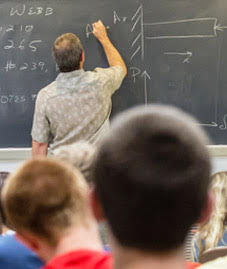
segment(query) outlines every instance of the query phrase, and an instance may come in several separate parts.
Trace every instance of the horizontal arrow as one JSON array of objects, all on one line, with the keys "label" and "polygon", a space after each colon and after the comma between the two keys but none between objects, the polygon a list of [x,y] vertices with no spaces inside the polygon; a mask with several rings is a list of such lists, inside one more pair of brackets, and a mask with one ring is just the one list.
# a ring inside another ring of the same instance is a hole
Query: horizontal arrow
[{"label": "horizontal arrow", "polygon": [[189,63],[189,60],[192,56],[192,52],[188,51],[184,53],[176,52],[166,52],[163,54],[168,55],[179,55],[186,56],[188,57],[184,59],[183,63]]},{"label": "horizontal arrow", "polygon": [[198,124],[201,126],[214,127],[218,127],[218,124],[214,122],[209,123],[211,124]]},{"label": "horizontal arrow", "polygon": [[214,30],[223,31],[225,29],[227,29],[227,26],[222,26],[219,24],[215,26],[214,25]]}]

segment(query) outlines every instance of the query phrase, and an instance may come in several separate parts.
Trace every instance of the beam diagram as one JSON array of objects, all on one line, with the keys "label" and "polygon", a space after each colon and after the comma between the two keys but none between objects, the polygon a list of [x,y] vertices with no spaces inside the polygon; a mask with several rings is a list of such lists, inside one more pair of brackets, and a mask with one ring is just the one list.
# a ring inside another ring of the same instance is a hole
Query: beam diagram
[{"label": "beam diagram", "polygon": [[[144,60],[144,55],[145,53],[144,48],[144,44],[145,40],[150,40],[173,39],[181,39],[204,38],[213,38],[217,37],[217,32],[222,31],[227,28],[227,26],[223,26],[218,23],[218,19],[214,17],[185,19],[169,21],[165,21],[149,23],[144,22],[144,14],[143,5],[140,5],[134,14],[131,19],[132,23],[131,32],[137,32],[136,36],[131,45],[132,48],[135,48],[131,55],[131,61],[139,52],[141,56],[141,60]],[[175,55],[182,55],[182,52],[176,52]],[[187,34],[185,34],[185,29],[187,29]],[[184,61],[188,63],[188,60]]]},{"label": "beam diagram", "polygon": [[[140,55],[142,61],[144,61],[145,53],[145,41],[158,40],[185,39],[193,39],[216,38],[218,35],[218,31],[221,32],[227,29],[227,26],[224,26],[218,23],[218,19],[214,17],[197,18],[193,18],[177,20],[155,22],[149,23],[144,21],[144,9],[142,4],[141,4],[131,18],[132,27],[131,28],[131,33],[135,34],[135,38],[133,40],[131,44],[132,53],[129,60],[133,61],[134,57]],[[189,64],[193,54],[191,51],[167,51],[163,53],[167,57],[173,56],[184,57],[183,64]],[[205,123],[200,125],[205,127],[218,128],[222,130],[227,130],[227,114],[223,117],[223,122],[220,126],[215,122]],[[141,76],[144,78],[144,88],[145,104],[149,103],[148,102],[147,87],[147,80],[151,80],[151,78],[145,70]],[[134,75],[137,74],[134,66],[132,69]]]}]

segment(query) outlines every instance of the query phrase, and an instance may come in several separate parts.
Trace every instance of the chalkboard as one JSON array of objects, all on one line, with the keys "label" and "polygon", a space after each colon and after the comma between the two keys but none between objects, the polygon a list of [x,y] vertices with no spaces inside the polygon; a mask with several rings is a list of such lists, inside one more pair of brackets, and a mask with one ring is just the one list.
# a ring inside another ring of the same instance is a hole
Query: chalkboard
[{"label": "chalkboard", "polygon": [[227,107],[225,103],[227,99],[227,54],[224,50],[227,46],[227,0],[146,0],[142,1],[132,0],[116,1],[110,0],[30,0],[0,1],[0,101],[0,147],[31,147],[31,138],[30,134],[35,101],[38,91],[56,78],[58,71],[51,53],[51,48],[54,41],[58,36],[66,32],[76,33],[80,38],[85,49],[85,55],[86,59],[85,70],[90,70],[98,66],[103,68],[108,66],[103,50],[92,34],[91,24],[100,18],[107,27],[110,38],[119,50],[128,66],[128,74],[121,88],[113,97],[113,108],[112,115],[138,104],[147,103],[156,103],[173,104],[194,115],[207,130],[214,144],[227,144]]}]

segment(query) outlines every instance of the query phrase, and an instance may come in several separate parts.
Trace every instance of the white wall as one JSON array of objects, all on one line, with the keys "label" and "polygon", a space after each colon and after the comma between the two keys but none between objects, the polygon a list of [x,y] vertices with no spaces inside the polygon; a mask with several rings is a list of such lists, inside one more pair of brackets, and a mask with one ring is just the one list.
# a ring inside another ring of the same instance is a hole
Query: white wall
[{"label": "white wall", "polygon": [[220,156],[222,157],[218,156],[220,157],[213,157],[212,159],[213,173],[215,173],[221,171],[227,171],[227,156]]},{"label": "white wall", "polygon": [[[12,172],[20,166],[23,162],[23,160],[0,160],[0,171],[7,171]],[[212,173],[215,173],[221,171],[227,171],[227,157],[214,157],[216,158],[212,158],[212,162],[213,168]]]},{"label": "white wall", "polygon": [[22,149],[15,149],[12,148],[8,149],[0,149],[0,171],[7,171],[12,172],[22,164],[24,160],[31,158],[31,150],[30,148]]},{"label": "white wall", "polygon": [[13,160],[0,160],[0,171],[6,171],[11,172],[15,171],[16,167],[17,169],[23,161]]},{"label": "white wall", "polygon": [[[31,157],[31,149],[1,149],[0,152],[0,171],[6,171],[13,172],[23,161],[23,160],[27,159]],[[221,171],[227,171],[227,146],[210,146],[209,149],[210,152],[212,157],[212,164],[213,170],[212,168],[212,173],[215,173]]]}]

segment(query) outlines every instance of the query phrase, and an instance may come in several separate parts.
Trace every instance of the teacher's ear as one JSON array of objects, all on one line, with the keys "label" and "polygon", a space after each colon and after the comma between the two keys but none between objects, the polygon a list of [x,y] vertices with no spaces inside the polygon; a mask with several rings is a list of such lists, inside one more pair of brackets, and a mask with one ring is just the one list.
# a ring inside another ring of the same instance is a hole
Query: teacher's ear
[{"label": "teacher's ear", "polygon": [[82,70],[85,60],[85,55],[84,50],[81,54],[80,63],[80,67]]}]

